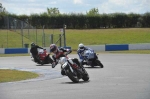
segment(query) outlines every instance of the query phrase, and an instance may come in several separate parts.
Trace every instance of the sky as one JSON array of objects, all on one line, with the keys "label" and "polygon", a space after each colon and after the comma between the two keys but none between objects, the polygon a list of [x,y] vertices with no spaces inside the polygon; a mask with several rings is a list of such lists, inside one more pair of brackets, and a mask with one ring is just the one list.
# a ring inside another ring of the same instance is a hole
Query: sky
[{"label": "sky", "polygon": [[58,8],[61,14],[66,13],[66,14],[73,13],[81,13],[86,14],[89,10],[93,8],[97,8],[98,9],[100,14],[107,13],[105,14],[114,13],[127,13],[125,14],[132,13],[143,14],[147,12],[150,12],[150,0],[0,0],[0,2],[5,9],[10,13],[18,15],[22,15],[23,14],[27,15],[36,14],[40,14],[44,12],[47,12],[47,8]]}]

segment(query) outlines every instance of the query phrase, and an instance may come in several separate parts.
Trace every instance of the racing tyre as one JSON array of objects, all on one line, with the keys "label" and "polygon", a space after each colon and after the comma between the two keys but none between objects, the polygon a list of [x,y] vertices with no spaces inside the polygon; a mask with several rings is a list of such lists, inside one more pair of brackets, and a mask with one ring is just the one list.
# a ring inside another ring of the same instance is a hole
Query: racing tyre
[{"label": "racing tyre", "polygon": [[78,75],[74,75],[69,69],[66,70],[66,74],[74,83],[78,83],[79,81],[78,77],[76,76]]},{"label": "racing tyre", "polygon": [[104,67],[102,63],[98,60],[95,60],[96,65],[101,67],[102,69]]},{"label": "racing tyre", "polygon": [[82,78],[84,81],[88,81],[89,80],[89,76],[86,70],[85,69],[84,67],[83,69],[84,73]]}]

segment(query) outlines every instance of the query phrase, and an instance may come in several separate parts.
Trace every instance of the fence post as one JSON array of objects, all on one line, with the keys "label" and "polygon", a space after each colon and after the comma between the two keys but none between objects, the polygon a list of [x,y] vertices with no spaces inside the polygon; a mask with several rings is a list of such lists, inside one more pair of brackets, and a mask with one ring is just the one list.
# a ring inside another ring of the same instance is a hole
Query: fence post
[{"label": "fence post", "polygon": [[45,48],[45,37],[44,28],[44,24],[43,27],[43,44]]},{"label": "fence post", "polygon": [[65,31],[66,25],[64,23],[63,27],[63,31],[64,39],[64,47],[66,47],[66,40]]},{"label": "fence post", "polygon": [[23,47],[23,22],[21,20],[21,32],[22,44],[22,49]]},{"label": "fence post", "polygon": [[37,43],[37,28],[35,26],[36,32],[36,45]]},{"label": "fence post", "polygon": [[8,36],[9,24],[9,17],[7,15],[7,49],[8,47]]},{"label": "fence post", "polygon": [[59,41],[60,39],[60,48],[62,46],[61,43],[61,34],[59,34],[59,39],[60,37]]},{"label": "fence post", "polygon": [[30,40],[29,29],[30,27],[28,23],[28,37]]},{"label": "fence post", "polygon": [[50,44],[53,44],[53,34],[50,34]]}]

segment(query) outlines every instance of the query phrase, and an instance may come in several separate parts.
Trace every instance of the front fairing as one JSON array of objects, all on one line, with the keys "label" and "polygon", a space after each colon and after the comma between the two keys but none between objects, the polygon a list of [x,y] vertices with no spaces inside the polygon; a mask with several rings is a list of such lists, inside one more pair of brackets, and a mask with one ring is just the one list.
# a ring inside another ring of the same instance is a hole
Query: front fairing
[{"label": "front fairing", "polygon": [[66,61],[63,65],[62,63],[62,69],[64,69],[64,70],[69,67]]},{"label": "front fairing", "polygon": [[62,66],[62,70],[66,72],[68,70],[75,76],[77,76],[77,74],[76,70],[73,69],[68,63],[69,62],[65,62]]}]

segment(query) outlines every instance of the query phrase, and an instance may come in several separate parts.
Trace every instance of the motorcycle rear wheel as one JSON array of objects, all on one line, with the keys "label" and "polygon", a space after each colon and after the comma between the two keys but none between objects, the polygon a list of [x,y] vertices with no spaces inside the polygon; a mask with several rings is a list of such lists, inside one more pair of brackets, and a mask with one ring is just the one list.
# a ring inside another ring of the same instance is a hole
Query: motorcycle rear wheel
[{"label": "motorcycle rear wheel", "polygon": [[95,60],[95,63],[96,65],[101,67],[102,69],[104,67],[102,63],[98,60]]}]

